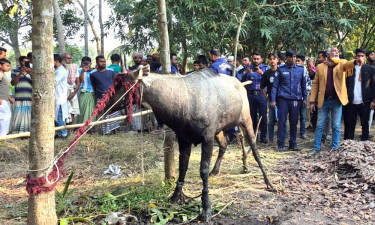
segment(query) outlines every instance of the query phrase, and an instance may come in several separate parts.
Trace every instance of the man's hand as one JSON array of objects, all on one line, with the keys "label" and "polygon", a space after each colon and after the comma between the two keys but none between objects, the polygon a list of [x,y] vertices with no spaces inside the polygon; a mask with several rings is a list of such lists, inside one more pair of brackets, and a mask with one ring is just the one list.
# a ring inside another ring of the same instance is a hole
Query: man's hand
[{"label": "man's hand", "polygon": [[259,68],[258,67],[256,72],[261,75],[263,75],[263,71]]},{"label": "man's hand", "polygon": [[9,95],[8,99],[9,101],[13,106],[14,102],[13,97],[12,99]]},{"label": "man's hand", "polygon": [[28,73],[31,77],[33,74],[33,69],[30,68],[26,68],[27,75]]},{"label": "man's hand", "polygon": [[315,110],[315,106],[316,108],[315,103],[310,103],[310,104],[309,108],[311,113],[313,113]]},{"label": "man's hand", "polygon": [[27,68],[26,67],[22,67],[20,73],[24,75],[28,74],[27,73]]},{"label": "man's hand", "polygon": [[303,107],[307,106],[306,105],[306,101],[304,99],[303,103]]},{"label": "man's hand", "polygon": [[271,102],[271,107],[274,108],[275,108],[276,104],[276,102]]},{"label": "man's hand", "polygon": [[90,69],[90,67],[88,66],[84,66],[82,70],[85,72],[88,72]]},{"label": "man's hand", "polygon": [[370,108],[373,109],[375,109],[375,102],[371,102],[370,104]]}]

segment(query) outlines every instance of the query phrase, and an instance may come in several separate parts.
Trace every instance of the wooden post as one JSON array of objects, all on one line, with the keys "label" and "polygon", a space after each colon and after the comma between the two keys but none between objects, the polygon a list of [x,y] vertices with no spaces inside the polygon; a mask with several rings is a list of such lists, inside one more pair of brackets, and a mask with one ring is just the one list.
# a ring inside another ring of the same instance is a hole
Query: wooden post
[{"label": "wooden post", "polygon": [[[55,93],[54,85],[53,40],[53,21],[52,0],[33,0],[32,3],[33,8],[32,33],[33,67],[34,72],[33,75],[32,93],[33,99],[32,103],[31,126],[30,128],[31,136],[29,144],[29,170],[38,170],[47,167],[53,159],[54,155],[54,91]],[[39,194],[29,196],[28,205],[28,216],[27,225],[44,225],[57,224],[57,219],[55,207],[55,191],[43,192]],[[30,178],[36,178],[45,176],[46,171],[30,172]]]},{"label": "wooden post", "polygon": [[[159,45],[161,56],[161,60],[162,70],[165,75],[171,73],[170,52],[169,39],[168,28],[166,2],[165,0],[158,0],[158,18],[159,40]],[[173,141],[169,141],[173,139],[171,132],[166,132],[166,136],[165,141],[163,145],[164,152],[165,174],[165,179],[169,181],[175,179],[176,177],[174,162],[174,152]]]},{"label": "wooden post", "polygon": [[233,66],[234,65],[232,72],[232,76],[235,76],[236,72],[236,68],[235,68],[237,57],[237,49],[239,42],[239,36],[242,24],[246,16],[247,12],[245,11],[242,17],[239,22],[239,25],[237,30],[235,43],[234,56]]}]

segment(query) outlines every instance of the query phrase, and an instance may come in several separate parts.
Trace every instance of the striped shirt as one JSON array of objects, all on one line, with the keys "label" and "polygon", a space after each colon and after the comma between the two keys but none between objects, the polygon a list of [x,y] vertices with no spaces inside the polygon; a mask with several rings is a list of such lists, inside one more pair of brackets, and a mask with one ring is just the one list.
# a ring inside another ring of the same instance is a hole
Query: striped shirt
[{"label": "striped shirt", "polygon": [[[18,82],[15,87],[15,100],[18,101],[32,101],[32,79],[30,75],[28,74],[24,75],[23,73],[20,77]],[[12,75],[12,79],[15,78],[20,71],[20,69],[14,69]]]}]

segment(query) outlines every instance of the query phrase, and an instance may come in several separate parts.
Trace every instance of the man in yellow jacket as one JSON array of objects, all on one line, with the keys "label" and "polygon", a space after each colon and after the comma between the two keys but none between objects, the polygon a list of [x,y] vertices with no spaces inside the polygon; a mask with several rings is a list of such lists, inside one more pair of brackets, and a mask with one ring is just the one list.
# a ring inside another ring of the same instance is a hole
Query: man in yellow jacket
[{"label": "man in yellow jacket", "polygon": [[318,105],[318,119],[315,133],[315,137],[313,149],[310,153],[310,155],[319,154],[322,135],[328,113],[331,112],[332,120],[331,118],[332,136],[331,150],[335,150],[339,147],[340,132],[341,126],[342,106],[348,104],[348,99],[346,83],[346,76],[351,75],[352,70],[355,66],[355,60],[348,61],[339,59],[339,50],[335,47],[329,47],[327,51],[328,60],[324,63],[318,65],[312,88],[310,99],[310,111],[313,111]]}]

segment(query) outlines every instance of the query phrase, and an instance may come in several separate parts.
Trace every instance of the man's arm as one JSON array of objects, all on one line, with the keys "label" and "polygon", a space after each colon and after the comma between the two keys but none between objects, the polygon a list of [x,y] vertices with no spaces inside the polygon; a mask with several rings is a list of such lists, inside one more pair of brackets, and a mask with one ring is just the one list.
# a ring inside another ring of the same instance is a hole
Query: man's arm
[{"label": "man's arm", "polygon": [[321,68],[320,70],[319,65],[316,69],[316,73],[313,81],[311,93],[310,98],[310,105],[309,107],[311,112],[313,112],[315,108],[317,96],[319,89],[319,80]]},{"label": "man's arm", "polygon": [[350,70],[354,68],[356,64],[355,65],[355,60],[349,60],[351,61],[346,61],[342,62],[341,60],[341,66],[343,70],[344,72],[345,70],[345,72]]},{"label": "man's arm", "polygon": [[21,70],[16,76],[12,76],[11,84],[14,86],[17,85],[22,74],[26,75],[27,73],[25,68],[21,68]]},{"label": "man's arm", "polygon": [[75,83],[75,87],[73,92],[68,96],[68,100],[70,100],[75,96],[78,91],[80,87],[80,81],[78,80],[81,80],[77,77],[76,76]]},{"label": "man's arm", "polygon": [[263,89],[266,87],[266,83],[267,79],[266,80],[267,74],[264,74],[261,79],[260,86],[262,94],[263,94],[268,102],[269,99],[265,90]]},{"label": "man's arm", "polygon": [[278,91],[280,79],[280,77],[282,73],[279,73],[276,77],[276,73],[275,75],[272,89],[271,96],[271,105],[274,106],[276,105],[276,98]]}]

